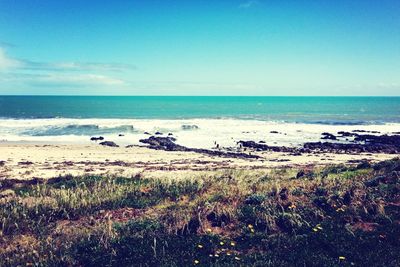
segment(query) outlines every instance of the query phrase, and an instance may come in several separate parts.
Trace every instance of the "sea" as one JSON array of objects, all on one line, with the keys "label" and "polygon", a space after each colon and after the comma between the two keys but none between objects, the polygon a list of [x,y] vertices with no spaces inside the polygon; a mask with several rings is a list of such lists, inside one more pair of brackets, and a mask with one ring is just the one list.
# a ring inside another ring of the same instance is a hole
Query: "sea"
[{"label": "sea", "polygon": [[248,97],[232,96],[228,97],[200,96],[0,96],[0,142],[79,144],[91,144],[90,137],[101,136],[120,145],[141,144],[139,140],[155,134],[175,137],[178,144],[200,148],[212,148],[217,144],[221,146],[232,147],[240,140],[262,141],[270,145],[299,146],[305,142],[320,141],[322,132],[336,133],[340,131],[376,131],[380,134],[393,134],[400,131],[400,97]]}]

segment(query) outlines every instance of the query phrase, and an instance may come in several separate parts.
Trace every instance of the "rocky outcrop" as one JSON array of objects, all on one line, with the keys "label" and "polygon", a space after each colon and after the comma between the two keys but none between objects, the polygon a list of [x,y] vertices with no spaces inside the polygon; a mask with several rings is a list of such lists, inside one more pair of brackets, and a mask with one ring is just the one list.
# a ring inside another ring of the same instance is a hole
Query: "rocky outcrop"
[{"label": "rocky outcrop", "polygon": [[[303,147],[298,148],[281,146],[270,146],[264,143],[259,143],[252,141],[239,141],[238,144],[240,147],[253,149],[257,151],[269,151],[291,153],[304,153],[317,152],[340,153],[377,153],[396,154],[400,153],[400,135],[379,135],[361,134],[346,132],[338,132],[339,136],[334,136],[333,134],[323,133],[323,139],[329,139],[333,141],[339,141],[337,142],[308,142],[303,144]],[[351,142],[343,142],[344,140],[337,139],[344,137],[352,137],[355,139]]]},{"label": "rocky outcrop", "polygon": [[323,133],[322,134],[322,135],[321,139],[336,140],[337,140],[337,137],[335,135],[325,132]]},{"label": "rocky outcrop", "polygon": [[265,151],[284,152],[294,152],[297,150],[294,148],[282,146],[270,146],[263,143],[257,143],[253,141],[239,141],[238,144],[240,147],[247,148],[251,148],[256,150],[257,151]]},{"label": "rocky outcrop", "polygon": [[193,152],[205,154],[212,156],[225,157],[236,158],[249,159],[254,159],[260,156],[243,153],[228,152],[224,151],[204,149],[190,148],[183,146],[179,145],[175,143],[176,139],[172,137],[161,137],[151,136],[150,138],[138,140],[142,143],[148,144],[151,149],[170,151],[180,151]]},{"label": "rocky outcrop", "polygon": [[100,141],[104,140],[104,137],[100,136],[98,137],[91,137],[90,140],[93,141],[97,141],[95,142]]},{"label": "rocky outcrop", "polygon": [[119,147],[115,142],[109,141],[105,141],[98,144],[100,144],[100,145],[112,147]]}]

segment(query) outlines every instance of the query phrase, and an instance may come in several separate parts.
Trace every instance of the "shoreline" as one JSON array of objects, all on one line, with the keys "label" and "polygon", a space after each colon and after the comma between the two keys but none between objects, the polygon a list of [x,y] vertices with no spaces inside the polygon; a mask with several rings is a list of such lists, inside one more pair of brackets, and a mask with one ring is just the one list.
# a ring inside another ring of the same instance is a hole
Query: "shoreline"
[{"label": "shoreline", "polygon": [[246,159],[214,156],[190,151],[168,151],[152,149],[143,146],[121,147],[109,147],[96,144],[87,145],[69,144],[20,144],[0,143],[1,156],[0,161],[0,179],[16,179],[20,180],[36,178],[52,178],[67,175],[79,176],[84,175],[134,176],[138,173],[144,173],[152,175],[181,172],[213,171],[223,169],[265,169],[289,167],[322,166],[338,164],[348,164],[353,165],[363,161],[375,162],[395,158],[397,154],[373,153],[359,153],[343,154],[324,152],[303,153],[299,156],[284,152],[264,151],[256,151],[250,152],[259,157]]}]

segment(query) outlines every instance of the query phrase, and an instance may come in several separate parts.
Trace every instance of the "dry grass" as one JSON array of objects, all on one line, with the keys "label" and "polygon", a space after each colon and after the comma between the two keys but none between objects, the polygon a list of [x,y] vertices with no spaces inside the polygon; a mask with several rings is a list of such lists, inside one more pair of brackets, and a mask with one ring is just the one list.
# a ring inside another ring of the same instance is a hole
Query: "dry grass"
[{"label": "dry grass", "polygon": [[[140,177],[106,177],[90,176],[61,180],[57,183],[30,186],[14,189],[15,193],[3,198],[0,205],[0,266],[31,265],[83,265],[120,266],[124,265],[159,266],[189,266],[193,265],[216,266],[244,265],[249,266],[335,266],[368,264],[372,266],[395,266],[400,264],[399,244],[400,226],[400,161],[396,159],[371,166],[365,165],[359,167],[337,166],[310,168],[302,171],[295,169],[251,170],[200,172],[189,177],[179,177],[166,179]],[[384,176],[377,185],[367,186],[364,182],[378,176]]]}]

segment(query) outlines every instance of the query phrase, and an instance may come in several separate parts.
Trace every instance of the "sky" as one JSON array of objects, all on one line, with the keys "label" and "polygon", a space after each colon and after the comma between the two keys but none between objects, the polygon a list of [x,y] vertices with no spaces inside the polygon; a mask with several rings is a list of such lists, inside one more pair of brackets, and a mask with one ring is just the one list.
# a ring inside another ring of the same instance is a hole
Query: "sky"
[{"label": "sky", "polygon": [[400,95],[400,0],[394,0],[231,0],[227,1],[183,0],[108,1],[96,0],[0,0],[0,94],[23,95],[265,95],[303,96],[316,95],[343,96],[384,95],[391,96]]}]

